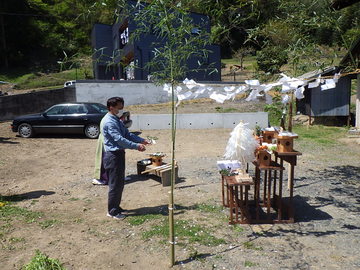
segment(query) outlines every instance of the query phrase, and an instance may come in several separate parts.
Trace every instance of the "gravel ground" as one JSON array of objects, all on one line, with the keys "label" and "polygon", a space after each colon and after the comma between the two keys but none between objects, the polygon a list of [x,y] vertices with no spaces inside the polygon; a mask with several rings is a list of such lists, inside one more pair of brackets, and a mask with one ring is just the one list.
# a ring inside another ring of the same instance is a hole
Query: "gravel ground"
[{"label": "gravel ground", "polygon": [[[177,265],[173,269],[294,269],[360,269],[359,243],[360,239],[360,145],[353,139],[336,140],[332,145],[324,145],[300,138],[295,141],[295,149],[304,153],[299,158],[295,173],[295,224],[233,225],[228,224],[228,209],[221,208],[221,193],[220,178],[214,164],[222,157],[230,130],[213,130],[178,130],[177,135],[177,158],[181,180],[175,188],[176,221],[185,221],[193,227],[200,226],[199,236],[208,235],[220,241],[214,242],[191,241],[189,237],[178,235],[176,250]],[[77,136],[65,137],[45,136],[29,139],[18,138],[9,129],[9,122],[0,123],[0,188],[2,196],[22,195],[14,205],[42,214],[34,220],[25,220],[21,216],[1,217],[0,222],[1,234],[0,264],[2,269],[19,269],[31,259],[37,249],[62,262],[67,269],[168,269],[169,259],[169,249],[166,239],[162,235],[143,236],[166,220],[169,188],[161,186],[157,179],[136,176],[136,161],[146,157],[146,153],[127,151],[127,172],[131,180],[125,185],[123,207],[130,210],[128,218],[119,222],[106,217],[107,187],[90,185],[92,174],[96,141]],[[158,144],[149,147],[148,153],[161,151],[170,156],[170,131],[144,131],[141,136],[158,136]],[[130,221],[151,214],[155,219],[147,218],[143,224],[135,225]]]}]

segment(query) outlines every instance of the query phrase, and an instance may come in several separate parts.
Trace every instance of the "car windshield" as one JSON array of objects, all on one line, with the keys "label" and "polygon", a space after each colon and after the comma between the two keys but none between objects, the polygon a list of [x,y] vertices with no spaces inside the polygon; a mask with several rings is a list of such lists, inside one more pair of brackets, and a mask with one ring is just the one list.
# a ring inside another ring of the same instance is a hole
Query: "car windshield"
[{"label": "car windshield", "polygon": [[98,112],[101,113],[107,113],[108,111],[107,107],[101,104],[97,104],[93,103],[95,104],[88,104],[93,108]]}]

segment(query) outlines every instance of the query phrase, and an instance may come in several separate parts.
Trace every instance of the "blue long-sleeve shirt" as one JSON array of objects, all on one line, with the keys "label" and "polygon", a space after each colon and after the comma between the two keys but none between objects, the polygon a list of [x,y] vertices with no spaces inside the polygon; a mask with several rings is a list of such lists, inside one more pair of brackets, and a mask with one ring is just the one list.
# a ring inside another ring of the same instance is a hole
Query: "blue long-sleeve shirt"
[{"label": "blue long-sleeve shirt", "polygon": [[108,113],[104,116],[103,121],[102,133],[104,137],[104,148],[106,152],[110,151],[114,151],[128,149],[138,149],[138,143],[144,142],[144,139],[129,132],[122,122],[117,116],[110,114],[112,113]]}]

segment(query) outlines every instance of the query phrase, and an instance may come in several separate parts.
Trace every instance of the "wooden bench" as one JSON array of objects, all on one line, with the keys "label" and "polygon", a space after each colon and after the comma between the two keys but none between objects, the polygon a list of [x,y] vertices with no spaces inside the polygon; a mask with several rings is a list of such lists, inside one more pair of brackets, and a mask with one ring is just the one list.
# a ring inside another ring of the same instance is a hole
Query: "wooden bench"
[{"label": "wooden bench", "polygon": [[[138,162],[138,171],[137,169],[138,175],[150,174],[148,173],[150,173],[160,177],[162,185],[165,186],[170,186],[171,184],[171,176],[172,168],[171,164],[165,163],[164,162],[161,166],[157,166],[152,164],[144,166],[140,166]],[[178,180],[178,166],[175,162],[175,184]]]}]

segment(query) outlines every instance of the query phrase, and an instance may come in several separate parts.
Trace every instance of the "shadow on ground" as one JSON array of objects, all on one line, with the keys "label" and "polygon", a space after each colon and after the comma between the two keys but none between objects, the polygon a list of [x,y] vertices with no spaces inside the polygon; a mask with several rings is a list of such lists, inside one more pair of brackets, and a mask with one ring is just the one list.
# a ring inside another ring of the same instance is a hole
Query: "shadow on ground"
[{"label": "shadow on ground", "polygon": [[11,141],[11,138],[5,137],[0,137],[0,144],[19,144],[19,142],[15,142]]},{"label": "shadow on ground", "polygon": [[42,196],[46,196],[55,194],[56,193],[52,191],[40,190],[36,190],[38,191],[33,191],[20,194],[8,195],[4,196],[0,195],[0,199],[4,201],[9,201],[16,202],[26,200],[39,198]]}]

